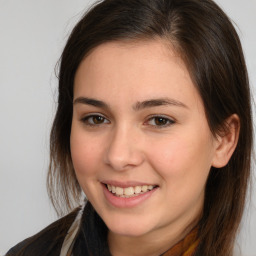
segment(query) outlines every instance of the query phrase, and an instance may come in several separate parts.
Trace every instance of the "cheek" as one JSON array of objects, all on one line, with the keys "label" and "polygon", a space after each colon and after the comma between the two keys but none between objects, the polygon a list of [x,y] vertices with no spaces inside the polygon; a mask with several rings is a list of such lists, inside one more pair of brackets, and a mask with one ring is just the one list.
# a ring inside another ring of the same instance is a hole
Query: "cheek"
[{"label": "cheek", "polygon": [[155,170],[168,182],[175,183],[180,183],[181,186],[185,186],[190,183],[196,182],[205,183],[211,166],[212,150],[208,134],[204,135],[203,133],[202,136],[191,134],[191,130],[189,134],[182,136],[174,136],[168,140],[156,142],[153,150],[149,153],[149,159],[151,159],[151,165],[153,165]]},{"label": "cheek", "polygon": [[93,199],[98,193],[97,186],[94,185],[98,183],[98,172],[102,169],[99,165],[101,157],[100,148],[97,146],[100,145],[94,142],[96,141],[90,137],[92,136],[85,136],[83,131],[79,132],[79,129],[75,130],[71,130],[70,144],[71,148],[71,155],[74,168],[77,179],[82,189],[86,195],[89,200],[94,201]]},{"label": "cheek", "polygon": [[95,173],[96,166],[99,161],[100,157],[100,149],[94,141],[88,136],[85,136],[82,131],[80,133],[78,129],[73,128],[71,131],[70,143],[71,149],[71,155],[74,168],[76,173],[79,179],[79,176],[89,176]]},{"label": "cheek", "polygon": [[[173,210],[178,215],[187,212],[193,211],[200,211],[203,203],[205,186],[210,169],[209,150],[207,143],[203,148],[204,143],[199,143],[199,139],[196,144],[195,141],[176,137],[165,144],[161,144],[160,150],[159,145],[155,147],[154,153],[151,154],[151,164],[155,170],[162,179],[162,186],[165,196],[168,200],[164,203],[169,205],[168,208]],[[167,215],[169,214],[169,210],[167,210]],[[194,214],[199,214],[198,212]]]}]

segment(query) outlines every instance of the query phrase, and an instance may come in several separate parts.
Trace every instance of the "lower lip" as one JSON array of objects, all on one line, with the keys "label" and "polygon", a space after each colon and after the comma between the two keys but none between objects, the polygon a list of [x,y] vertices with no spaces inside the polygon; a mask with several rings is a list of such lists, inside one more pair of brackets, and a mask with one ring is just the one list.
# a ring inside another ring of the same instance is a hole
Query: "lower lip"
[{"label": "lower lip", "polygon": [[122,208],[129,208],[134,207],[142,203],[151,197],[153,194],[157,189],[157,187],[152,190],[139,195],[127,198],[121,197],[116,196],[112,193],[106,188],[105,184],[102,184],[105,197],[110,204],[115,207]]}]

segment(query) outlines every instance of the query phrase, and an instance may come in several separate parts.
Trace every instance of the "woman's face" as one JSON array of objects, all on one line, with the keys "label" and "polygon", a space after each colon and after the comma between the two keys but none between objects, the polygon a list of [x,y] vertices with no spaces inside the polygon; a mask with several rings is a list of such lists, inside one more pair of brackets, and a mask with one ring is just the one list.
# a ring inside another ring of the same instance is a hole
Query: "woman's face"
[{"label": "woman's face", "polygon": [[165,236],[174,232],[179,233],[198,219],[203,206],[205,185],[209,171],[214,161],[217,144],[209,129],[201,99],[182,60],[172,49],[160,40],[132,43],[113,42],[100,45],[88,56],[81,63],[75,76],[74,89],[74,107],[70,142],[72,158],[77,178],[87,197],[113,234],[132,236],[142,236],[148,234],[160,234],[164,232]]}]

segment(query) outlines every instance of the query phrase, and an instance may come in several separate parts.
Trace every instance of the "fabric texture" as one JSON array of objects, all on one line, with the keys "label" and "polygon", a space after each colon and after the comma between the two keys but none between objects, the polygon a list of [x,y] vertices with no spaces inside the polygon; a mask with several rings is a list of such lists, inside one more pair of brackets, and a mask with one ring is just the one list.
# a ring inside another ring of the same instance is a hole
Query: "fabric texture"
[{"label": "fabric texture", "polygon": [[[98,215],[90,203],[88,201],[84,207],[78,208],[73,212],[59,220],[53,223],[43,230],[34,236],[25,240],[9,250],[6,256],[34,256],[32,255],[41,256],[111,256],[107,242],[107,235],[108,231],[106,225]],[[160,256],[193,256],[199,243],[197,236],[198,229],[194,228],[185,238]]]},{"label": "fabric texture", "polygon": [[[199,241],[197,238],[198,231],[198,227],[195,227],[190,233],[186,235],[186,237],[179,242],[165,253],[160,256],[193,256],[199,243]],[[103,235],[102,240],[106,244],[101,244],[96,245],[95,242],[96,239],[91,239],[91,246],[88,246],[95,249],[92,255],[102,255],[106,256],[110,255],[106,242],[107,238],[107,231],[105,225],[94,210],[92,206],[88,206],[86,211],[88,215],[87,218],[95,218],[94,224],[98,221],[98,225],[97,225],[99,233],[97,234],[97,230],[94,226],[94,235],[96,232],[96,236]],[[88,240],[88,234],[86,234],[91,228],[83,224],[86,223],[86,219],[80,224],[81,228],[80,233],[84,233],[84,236],[78,236],[77,240],[80,240],[80,246],[75,246],[75,248],[80,248],[80,253],[84,245],[90,243]],[[81,214],[82,208],[70,229],[67,236],[69,241],[68,243],[71,245],[74,245],[74,241],[72,242],[69,237],[76,239],[76,231],[78,223],[82,221]],[[71,253],[73,246],[70,246],[69,250],[65,250],[66,254],[64,253],[59,256],[76,256],[76,253]],[[84,248],[82,255],[86,255],[83,253],[87,252],[88,254],[87,248]],[[104,232],[102,232],[102,229],[105,229],[105,238],[104,236]],[[97,250],[102,249],[102,251],[96,251],[96,247]],[[65,240],[63,246],[65,246]]]},{"label": "fabric texture", "polygon": [[169,250],[163,254],[161,255],[164,256],[193,256],[196,250],[199,243],[199,242],[198,238],[197,240],[198,228],[196,227],[182,240],[179,242]]},{"label": "fabric texture", "polygon": [[64,239],[69,229],[77,215],[79,207],[72,212],[64,217],[54,222],[38,233],[31,237],[30,237],[23,241],[19,243],[8,251],[5,256],[59,256],[61,248],[63,244]]},{"label": "fabric texture", "polygon": [[60,254],[60,256],[67,256],[72,255],[72,250],[77,236],[80,229],[82,219],[82,215],[84,210],[85,204],[80,210],[77,215],[69,230],[68,231],[66,236],[63,242]]}]

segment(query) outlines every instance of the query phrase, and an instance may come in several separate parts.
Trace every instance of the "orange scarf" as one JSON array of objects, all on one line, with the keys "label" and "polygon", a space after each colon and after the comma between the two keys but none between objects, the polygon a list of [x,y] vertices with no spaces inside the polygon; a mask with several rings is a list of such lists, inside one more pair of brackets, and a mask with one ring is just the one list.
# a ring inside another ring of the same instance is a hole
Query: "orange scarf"
[{"label": "orange scarf", "polygon": [[162,255],[163,256],[193,256],[194,253],[199,243],[199,241],[197,238],[198,229],[196,228],[194,228],[184,239],[179,242],[173,247]]}]

